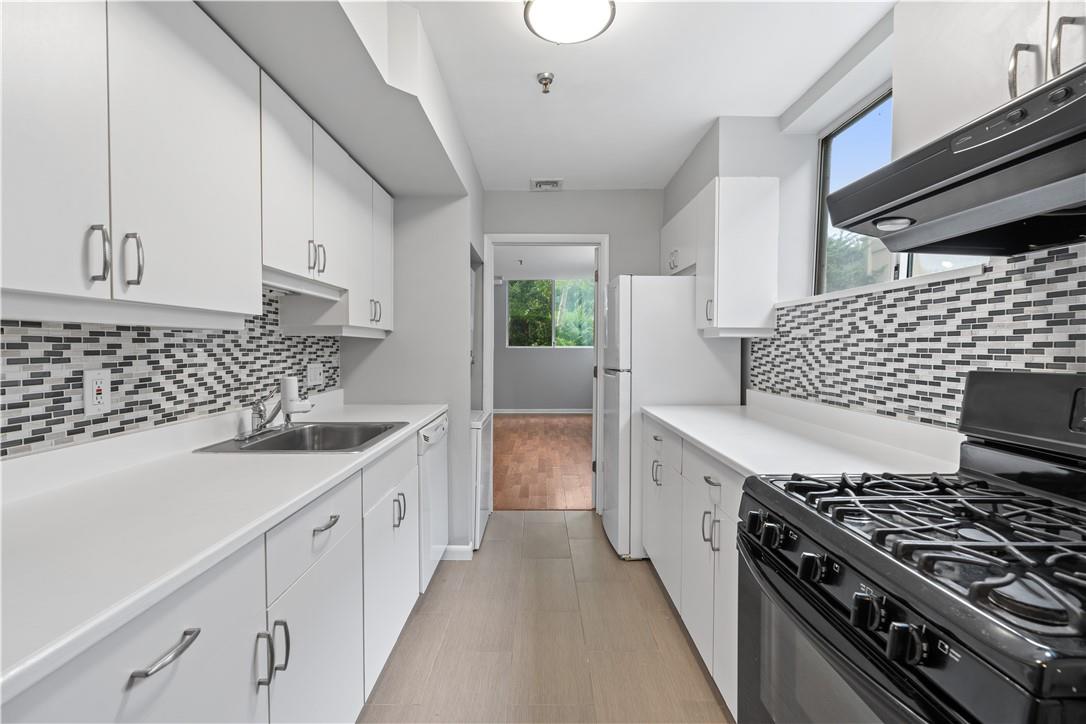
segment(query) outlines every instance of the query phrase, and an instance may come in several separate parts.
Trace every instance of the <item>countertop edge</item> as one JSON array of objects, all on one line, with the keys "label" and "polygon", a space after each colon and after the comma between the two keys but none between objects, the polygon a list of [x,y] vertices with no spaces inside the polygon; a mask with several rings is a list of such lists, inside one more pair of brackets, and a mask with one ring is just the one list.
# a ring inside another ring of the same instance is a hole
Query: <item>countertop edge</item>
[{"label": "countertop edge", "polygon": [[345,459],[341,471],[323,477],[304,492],[244,526],[231,535],[217,541],[182,565],[166,572],[149,584],[88,619],[84,623],[41,647],[0,674],[0,701],[7,702],[59,669],[74,658],[200,576],[317,498],[408,440],[424,426],[449,410],[448,404],[433,404],[433,409],[368,450],[356,455],[329,453]]}]

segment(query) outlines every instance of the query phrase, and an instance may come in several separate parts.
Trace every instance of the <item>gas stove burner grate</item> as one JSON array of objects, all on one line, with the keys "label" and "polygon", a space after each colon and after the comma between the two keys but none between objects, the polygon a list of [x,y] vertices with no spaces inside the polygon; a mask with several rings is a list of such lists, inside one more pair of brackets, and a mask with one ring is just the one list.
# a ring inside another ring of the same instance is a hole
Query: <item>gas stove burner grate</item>
[{"label": "gas stove burner grate", "polygon": [[1021,628],[1050,635],[1086,636],[1086,513],[1071,506],[1058,504],[1047,498],[984,480],[967,480],[955,475],[864,474],[859,476],[814,476],[798,474],[769,480],[826,517],[983,608]]}]

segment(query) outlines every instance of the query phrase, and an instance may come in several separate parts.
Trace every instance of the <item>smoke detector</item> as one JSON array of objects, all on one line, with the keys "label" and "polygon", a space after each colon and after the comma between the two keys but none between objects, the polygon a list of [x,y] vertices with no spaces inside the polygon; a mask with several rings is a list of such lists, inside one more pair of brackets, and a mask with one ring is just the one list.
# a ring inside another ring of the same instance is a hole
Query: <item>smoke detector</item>
[{"label": "smoke detector", "polygon": [[563,179],[559,178],[532,178],[530,181],[530,191],[541,191],[545,192],[558,191],[562,190]]}]

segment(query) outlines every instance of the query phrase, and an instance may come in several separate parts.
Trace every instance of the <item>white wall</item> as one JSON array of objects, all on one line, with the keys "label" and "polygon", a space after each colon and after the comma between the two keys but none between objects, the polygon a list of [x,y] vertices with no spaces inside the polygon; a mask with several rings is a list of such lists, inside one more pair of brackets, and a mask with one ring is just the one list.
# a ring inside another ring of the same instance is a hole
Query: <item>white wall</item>
[{"label": "white wall", "polygon": [[619,274],[659,274],[659,232],[662,225],[663,190],[626,190],[622,191],[572,191],[550,192],[489,191],[485,194],[484,217],[484,233],[562,233],[585,234],[601,233],[609,235],[609,273],[612,277]]},{"label": "white wall", "polygon": [[719,127],[719,119],[715,119],[664,189],[664,208],[663,219],[666,223],[699,193],[711,179],[719,175],[720,144]]}]

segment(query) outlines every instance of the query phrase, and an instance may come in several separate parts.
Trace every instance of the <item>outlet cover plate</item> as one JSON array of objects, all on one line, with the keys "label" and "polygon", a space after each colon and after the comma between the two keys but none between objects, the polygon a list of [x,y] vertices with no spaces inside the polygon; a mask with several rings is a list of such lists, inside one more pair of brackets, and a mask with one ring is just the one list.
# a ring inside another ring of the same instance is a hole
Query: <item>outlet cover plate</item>
[{"label": "outlet cover plate", "polygon": [[83,409],[85,415],[101,415],[111,411],[111,376],[109,370],[101,369],[84,370],[83,377]]},{"label": "outlet cover plate", "polygon": [[307,366],[307,385],[312,386],[318,386],[324,383],[324,373],[322,364],[318,362],[316,363],[309,363]]}]

